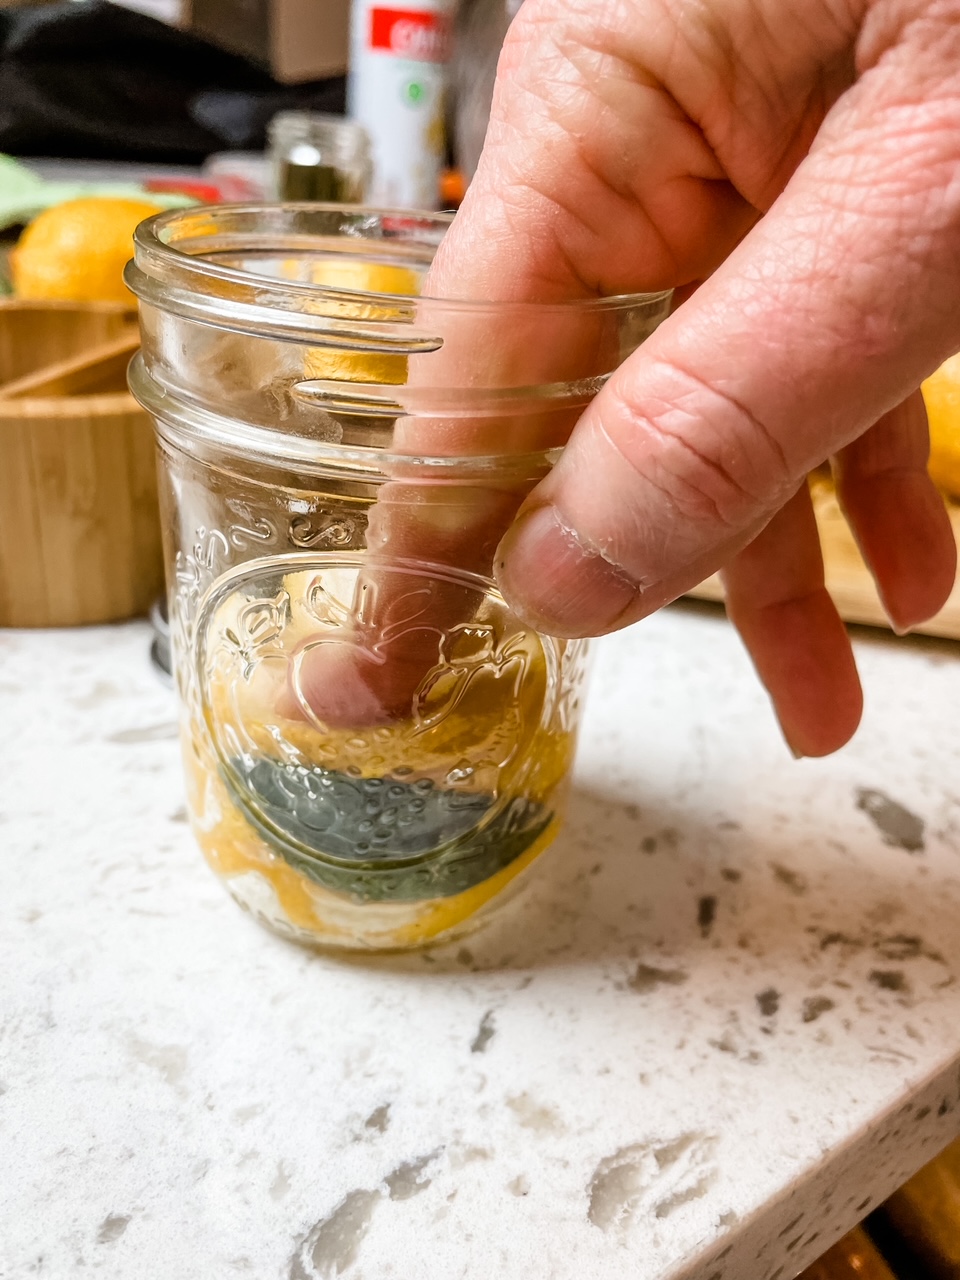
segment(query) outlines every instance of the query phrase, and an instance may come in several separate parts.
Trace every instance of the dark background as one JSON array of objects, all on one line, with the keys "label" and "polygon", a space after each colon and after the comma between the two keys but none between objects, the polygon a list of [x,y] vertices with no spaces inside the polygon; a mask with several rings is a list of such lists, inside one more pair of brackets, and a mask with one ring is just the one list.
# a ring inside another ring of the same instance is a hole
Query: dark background
[{"label": "dark background", "polygon": [[97,0],[28,5],[0,9],[0,151],[19,156],[54,156],[196,164],[215,151],[263,149],[267,122],[278,110],[302,108],[337,113],[344,111],[344,77],[292,86],[279,84],[262,67],[150,17]]}]

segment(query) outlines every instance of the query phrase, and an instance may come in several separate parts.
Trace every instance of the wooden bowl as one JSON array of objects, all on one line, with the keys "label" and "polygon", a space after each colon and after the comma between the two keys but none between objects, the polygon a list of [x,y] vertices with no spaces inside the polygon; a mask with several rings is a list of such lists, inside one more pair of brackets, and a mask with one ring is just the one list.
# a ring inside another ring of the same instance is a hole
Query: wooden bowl
[{"label": "wooden bowl", "polygon": [[163,571],[156,489],[155,450],[152,422],[124,388],[101,394],[3,398],[3,385],[123,334],[133,315],[121,306],[0,301],[0,626],[64,626],[114,621],[145,613],[162,588]]}]

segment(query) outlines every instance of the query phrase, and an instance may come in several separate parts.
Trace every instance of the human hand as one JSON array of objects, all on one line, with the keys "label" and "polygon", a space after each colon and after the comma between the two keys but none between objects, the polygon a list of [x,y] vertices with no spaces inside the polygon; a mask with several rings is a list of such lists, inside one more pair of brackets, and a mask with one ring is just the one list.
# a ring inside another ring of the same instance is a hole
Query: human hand
[{"label": "human hand", "polygon": [[842,504],[896,629],[905,630],[938,611],[954,581],[956,552],[942,501],[926,474],[926,423],[917,385],[960,344],[960,6],[957,0],[862,0],[841,6],[810,0],[526,0],[503,49],[488,138],[477,176],[431,273],[430,292],[441,295],[544,300],[675,287],[694,294],[618,371],[584,414],[561,461],[529,498],[495,556],[499,582],[514,608],[541,630],[560,635],[600,634],[639,620],[723,566],[729,610],[775,703],[787,741],[798,754],[823,755],[845,743],[860,720],[861,694],[847,635],[824,588],[820,549],[804,476],[832,455]]}]

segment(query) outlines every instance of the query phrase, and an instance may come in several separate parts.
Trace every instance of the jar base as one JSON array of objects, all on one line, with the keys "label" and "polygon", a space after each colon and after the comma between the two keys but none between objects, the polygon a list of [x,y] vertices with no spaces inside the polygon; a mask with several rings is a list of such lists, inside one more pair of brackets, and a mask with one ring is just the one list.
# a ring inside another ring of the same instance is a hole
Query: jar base
[{"label": "jar base", "polygon": [[234,902],[269,932],[314,952],[343,957],[400,955],[455,943],[484,929],[498,917],[502,909],[515,904],[525,895],[534,878],[533,863],[539,860],[537,856],[555,839],[559,824],[556,820],[531,849],[524,860],[526,865],[493,897],[472,913],[444,930],[424,936],[407,927],[407,939],[400,941],[375,936],[370,930],[364,936],[357,929],[332,931],[325,935],[312,928],[303,927],[291,922],[281,906],[274,888],[267,879],[256,871],[247,871],[239,875],[223,876],[215,872]]}]

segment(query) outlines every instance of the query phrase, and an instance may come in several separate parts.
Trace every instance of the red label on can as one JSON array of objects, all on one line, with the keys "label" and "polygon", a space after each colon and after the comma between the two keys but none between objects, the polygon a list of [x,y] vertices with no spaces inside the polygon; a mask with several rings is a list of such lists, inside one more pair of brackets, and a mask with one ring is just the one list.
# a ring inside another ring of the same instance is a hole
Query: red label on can
[{"label": "red label on can", "polygon": [[450,37],[450,23],[445,13],[379,8],[372,8],[369,48],[387,51],[399,57],[424,62],[442,63],[448,60]]}]

